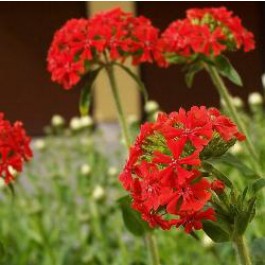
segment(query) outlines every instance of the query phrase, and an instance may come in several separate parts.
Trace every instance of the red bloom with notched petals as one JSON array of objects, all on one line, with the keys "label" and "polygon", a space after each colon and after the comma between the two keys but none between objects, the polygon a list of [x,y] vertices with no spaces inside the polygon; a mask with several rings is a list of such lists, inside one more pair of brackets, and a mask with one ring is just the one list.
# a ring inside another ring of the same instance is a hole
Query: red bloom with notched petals
[{"label": "red bloom with notched petals", "polygon": [[206,178],[202,173],[201,161],[206,148],[207,154],[211,154],[208,149],[216,142],[218,143],[218,148],[226,148],[240,138],[239,133],[235,124],[216,109],[212,108],[208,109],[203,106],[201,107],[192,107],[188,112],[181,108],[178,112],[173,112],[168,115],[164,113],[159,114],[156,122],[142,125],[141,130],[134,144],[131,148],[129,157],[123,171],[120,175],[120,180],[126,190],[130,192],[133,200],[132,207],[142,214],[142,218],[148,222],[151,227],[160,227],[163,229],[169,229],[173,226],[184,226],[187,233],[195,229],[200,229],[202,226],[202,220],[215,220],[215,214],[210,204],[211,196],[211,191],[219,192],[225,188],[224,184],[218,180]]},{"label": "red bloom with notched petals", "polygon": [[[233,15],[233,12],[229,11],[224,7],[220,7],[218,8],[201,8],[203,9],[196,8],[187,10],[185,19],[177,20],[170,24],[168,28],[163,32],[157,47],[159,51],[164,53],[166,58],[171,55],[177,55],[183,57],[182,60],[186,59],[190,60],[192,56],[202,54],[208,57],[213,56],[217,56],[226,51],[234,51],[242,48],[246,52],[255,49],[255,43],[253,34],[242,26],[241,19]],[[166,66],[161,60],[157,63],[162,66]]]},{"label": "red bloom with notched petals", "polygon": [[0,178],[3,178],[6,184],[9,184],[15,177],[15,172],[21,172],[23,167],[24,162],[30,160],[32,156],[32,152],[29,145],[30,143],[30,139],[27,135],[23,127],[22,123],[17,121],[13,125],[8,121],[4,119],[4,115],[0,112]]},{"label": "red bloom with notched petals", "polygon": [[158,39],[158,30],[152,24],[150,20],[142,16],[138,17],[134,17],[131,13],[127,13],[118,8],[109,11],[99,13],[90,19],[71,19],[60,29],[55,34],[50,48],[48,54],[48,70],[52,75],[52,80],[62,85],[65,89],[69,89],[76,85],[85,73],[86,73],[94,66],[104,64],[107,57],[109,61],[118,61],[123,62],[126,58],[131,57],[134,65],[144,62],[153,62],[154,58],[159,55],[156,48]]}]

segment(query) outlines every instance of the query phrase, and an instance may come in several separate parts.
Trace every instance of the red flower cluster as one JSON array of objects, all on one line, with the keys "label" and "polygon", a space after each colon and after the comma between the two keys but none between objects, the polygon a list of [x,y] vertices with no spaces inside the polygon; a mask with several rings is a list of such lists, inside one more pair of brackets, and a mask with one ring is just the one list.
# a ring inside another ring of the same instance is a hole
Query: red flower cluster
[{"label": "red flower cluster", "polygon": [[167,53],[175,53],[181,56],[188,57],[194,54],[203,54],[207,56],[213,55],[216,56],[227,50],[235,50],[243,48],[245,52],[249,51],[255,48],[254,35],[244,28],[239,17],[233,15],[233,12],[229,11],[224,7],[220,7],[218,8],[213,8],[191,9],[187,10],[185,19],[181,20],[177,20],[170,24],[163,34],[159,43],[158,48]]},{"label": "red flower cluster", "polygon": [[104,54],[110,61],[120,60],[122,61],[131,55],[134,65],[143,62],[152,62],[155,55],[155,49],[158,38],[158,30],[152,26],[151,21],[144,17],[133,17],[132,14],[123,12],[121,9],[115,9],[107,12],[100,13],[89,19],[70,19],[61,29],[57,31],[55,35],[48,53],[48,69],[52,75],[52,80],[57,82],[63,85],[65,89],[70,89],[73,85],[77,84],[83,74],[88,71],[93,65],[101,63],[101,60],[104,60]]},{"label": "red flower cluster", "polygon": [[203,151],[214,143],[217,138],[227,147],[227,142],[233,142],[236,140],[243,140],[244,136],[238,132],[237,126],[225,116],[221,115],[217,109],[213,108],[208,109],[204,106],[200,107],[192,107],[187,113],[182,107],[179,111],[168,114],[160,113],[155,123],[144,123],[134,145],[130,148],[130,154],[123,171],[120,175],[120,179],[125,189],[129,191],[133,199],[132,207],[137,210],[142,214],[142,218],[148,222],[151,227],[160,227],[163,229],[169,229],[173,226],[184,226],[186,232],[202,228],[202,220],[215,220],[215,211],[208,205],[211,198],[211,191],[222,192],[225,187],[221,181],[211,181],[201,174],[201,163]]},{"label": "red flower cluster", "polygon": [[0,178],[4,179],[6,184],[8,184],[15,178],[14,171],[21,172],[22,170],[24,161],[28,161],[32,156],[32,152],[29,145],[31,139],[27,135],[25,131],[21,122],[15,122],[13,126],[10,122],[4,119],[4,115],[0,112]]}]

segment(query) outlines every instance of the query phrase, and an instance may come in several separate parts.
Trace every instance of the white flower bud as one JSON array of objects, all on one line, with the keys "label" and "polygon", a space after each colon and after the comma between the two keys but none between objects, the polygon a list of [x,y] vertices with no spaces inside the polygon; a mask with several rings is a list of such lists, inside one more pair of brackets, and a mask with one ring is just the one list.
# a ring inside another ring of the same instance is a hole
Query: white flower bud
[{"label": "white flower bud", "polygon": [[105,196],[105,191],[102,187],[98,185],[94,190],[92,194],[92,197],[97,201],[103,199]]},{"label": "white flower bud", "polygon": [[208,247],[210,247],[214,244],[211,238],[205,234],[204,233],[202,240],[202,245],[207,248]]},{"label": "white flower bud", "polygon": [[238,154],[242,153],[243,149],[241,144],[238,142],[237,142],[230,148],[230,152],[235,155]]},{"label": "white flower bud", "polygon": [[263,98],[261,94],[257,92],[254,92],[250,94],[249,93],[248,102],[251,105],[261,105],[263,102]]},{"label": "white flower bud", "polygon": [[159,106],[157,102],[152,100],[149,101],[148,100],[144,107],[145,112],[150,113],[157,111],[159,108]]},{"label": "white flower bud", "polygon": [[132,125],[138,122],[139,120],[137,116],[135,115],[129,115],[127,119],[128,124],[131,125]]},{"label": "white flower bud", "polygon": [[93,125],[93,121],[91,117],[89,116],[84,116],[80,118],[80,122],[81,126],[85,128],[88,127],[92,126]]},{"label": "white flower bud", "polygon": [[0,189],[3,189],[7,186],[4,179],[0,177]]},{"label": "white flower bud", "polygon": [[245,105],[244,104],[241,98],[236,96],[237,97],[233,97],[232,101],[233,99],[233,105],[237,108],[241,108]]},{"label": "white flower bud", "polygon": [[16,171],[12,166],[8,166],[8,170],[10,174],[14,177],[17,177],[18,175],[17,169]]},{"label": "white flower bud", "polygon": [[87,164],[83,164],[80,168],[80,173],[85,176],[89,175],[91,172],[91,167]]},{"label": "white flower bud", "polygon": [[152,116],[152,120],[156,121],[159,113],[159,111],[155,112]]},{"label": "white flower bud", "polygon": [[54,115],[51,120],[51,122],[52,126],[56,127],[63,126],[65,122],[64,118],[62,116],[58,115]]},{"label": "white flower bud", "polygon": [[82,127],[80,120],[78,117],[73,117],[70,122],[70,126],[71,130],[76,131],[80,130]]},{"label": "white flower bud", "polygon": [[45,141],[43,139],[39,139],[34,142],[34,146],[37,150],[41,151],[45,149],[46,145]]},{"label": "white flower bud", "polygon": [[110,167],[108,170],[108,175],[112,176],[116,176],[118,173],[118,171],[116,167]]}]

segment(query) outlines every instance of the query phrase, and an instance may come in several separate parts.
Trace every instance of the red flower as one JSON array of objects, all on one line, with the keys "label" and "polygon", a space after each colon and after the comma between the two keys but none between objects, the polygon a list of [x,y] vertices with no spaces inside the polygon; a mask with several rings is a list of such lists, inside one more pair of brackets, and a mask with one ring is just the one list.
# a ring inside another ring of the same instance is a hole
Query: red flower
[{"label": "red flower", "polygon": [[48,54],[48,70],[52,75],[52,80],[62,85],[65,89],[69,89],[79,82],[81,78],[92,66],[102,64],[106,55],[110,61],[120,60],[122,63],[127,57],[132,57],[133,63],[138,64],[144,62],[152,62],[154,58],[159,56],[156,48],[158,39],[158,29],[152,26],[151,21],[144,17],[133,17],[132,14],[124,12],[118,8],[105,12],[98,13],[90,19],[71,19],[59,30],[55,34],[50,48]]},{"label": "red flower", "polygon": [[[234,50],[243,48],[245,52],[249,51],[255,48],[254,36],[242,26],[241,21],[238,17],[233,15],[233,12],[228,11],[225,7],[221,7],[217,8],[213,8],[191,9],[187,10],[186,18],[181,20],[177,20],[170,24],[168,28],[163,33],[160,40],[157,45],[158,50],[163,52],[167,58],[168,53],[173,53],[188,59],[195,54],[203,54],[207,56],[217,56],[227,50]],[[161,63],[161,59],[159,59],[158,64],[162,66],[166,64]]]},{"label": "red flower", "polygon": [[32,152],[29,145],[30,143],[30,138],[27,136],[25,131],[21,122],[16,122],[12,126],[8,120],[4,120],[4,115],[0,112],[0,177],[4,179],[6,184],[8,184],[15,178],[14,171],[21,172],[23,167],[23,162],[30,160],[32,156]]},{"label": "red flower", "polygon": [[188,233],[193,229],[197,229],[201,228],[201,220],[208,219],[214,220],[214,212],[209,207],[211,196],[211,189],[217,191],[215,188],[220,189],[222,183],[213,181],[212,185],[210,180],[202,176],[201,169],[201,154],[205,148],[211,148],[213,140],[219,137],[223,141],[218,141],[218,144],[224,142],[224,147],[229,146],[225,142],[233,141],[238,138],[239,133],[235,124],[226,117],[220,114],[217,109],[207,109],[204,106],[200,107],[192,107],[187,113],[184,109],[168,114],[160,113],[155,123],[144,123],[134,145],[130,148],[130,154],[123,171],[120,175],[120,179],[125,189],[129,191],[133,199],[132,207],[142,214],[142,218],[148,222],[151,227],[160,227],[163,229],[168,229],[175,225],[179,226],[183,225]]},{"label": "red flower", "polygon": [[217,193],[223,193],[225,188],[225,186],[224,182],[223,182],[219,180],[214,180],[211,185],[211,190],[215,191]]}]

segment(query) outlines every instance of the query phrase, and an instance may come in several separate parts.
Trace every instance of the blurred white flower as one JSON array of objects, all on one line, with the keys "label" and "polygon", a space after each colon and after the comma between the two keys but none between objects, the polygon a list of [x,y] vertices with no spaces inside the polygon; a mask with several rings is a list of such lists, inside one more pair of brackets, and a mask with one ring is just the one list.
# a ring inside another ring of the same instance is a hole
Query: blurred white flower
[{"label": "blurred white flower", "polygon": [[263,88],[265,89],[265,73],[263,74],[261,75],[263,76],[261,76]]},{"label": "blurred white flower", "polygon": [[63,117],[57,114],[53,116],[51,120],[51,122],[52,126],[57,127],[64,125],[65,121]]},{"label": "blurred white flower", "polygon": [[248,103],[251,105],[261,105],[263,102],[263,98],[261,94],[257,92],[252,92],[254,93],[249,94],[248,99]]},{"label": "blurred white flower", "polygon": [[128,116],[127,121],[129,125],[132,125],[138,122],[139,120],[137,116],[133,114],[132,114]]},{"label": "blurred white flower", "polygon": [[35,148],[40,151],[45,149],[46,145],[45,141],[42,139],[37,139],[36,141],[35,139],[34,146]]},{"label": "blurred white flower", "polygon": [[6,184],[4,179],[0,177],[0,189],[2,189],[6,187]]},{"label": "blurred white flower", "polygon": [[82,124],[81,123],[80,118],[77,117],[73,117],[70,121],[70,126],[71,130],[76,131],[80,130],[82,128]]},{"label": "blurred white flower", "polygon": [[87,115],[88,116],[83,116],[80,118],[80,122],[81,126],[85,128],[85,127],[89,127],[93,125],[93,121],[91,117]]},{"label": "blurred white flower", "polygon": [[8,166],[8,170],[10,174],[14,177],[17,177],[18,175],[17,169],[16,171],[12,166]]},{"label": "blurred white flower", "polygon": [[207,248],[207,247],[211,247],[214,243],[210,237],[205,234],[204,233],[202,240],[202,245]]},{"label": "blurred white flower", "polygon": [[108,175],[112,176],[116,176],[118,173],[118,169],[116,167],[112,166],[113,167],[109,167],[108,171]]},{"label": "blurred white flower", "polygon": [[153,100],[149,100],[151,101],[147,101],[144,107],[145,112],[150,113],[157,111],[159,108],[159,106],[157,102]]},{"label": "blurred white flower", "polygon": [[92,194],[92,197],[97,201],[103,199],[105,196],[105,191],[102,186],[98,185],[97,185]]},{"label": "blurred white flower", "polygon": [[85,176],[89,175],[91,172],[91,167],[87,164],[83,164],[80,168],[80,173]]},{"label": "blurred white flower", "polygon": [[243,100],[239,97],[235,96],[237,97],[234,97],[232,98],[233,104],[236,108],[242,108],[244,105]]},{"label": "blurred white flower", "polygon": [[230,152],[235,155],[238,154],[242,153],[243,149],[241,144],[238,142],[237,142],[230,148]]}]

